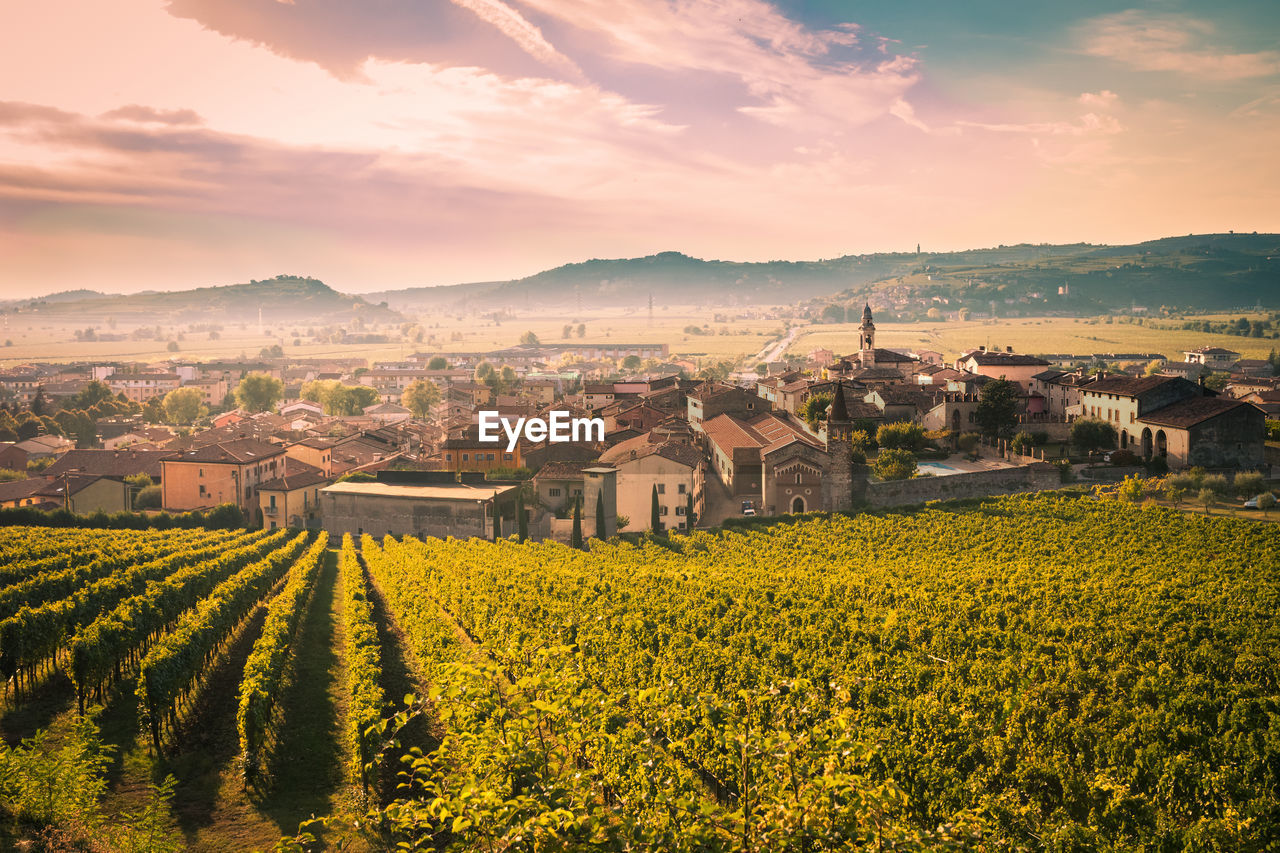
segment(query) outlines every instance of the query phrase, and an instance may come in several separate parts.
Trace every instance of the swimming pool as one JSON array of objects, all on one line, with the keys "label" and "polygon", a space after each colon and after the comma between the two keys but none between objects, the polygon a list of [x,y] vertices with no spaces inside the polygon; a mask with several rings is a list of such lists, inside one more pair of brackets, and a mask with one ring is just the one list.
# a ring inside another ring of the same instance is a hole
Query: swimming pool
[{"label": "swimming pool", "polygon": [[944,476],[962,473],[961,469],[940,462],[931,461],[918,463],[918,474],[931,474],[935,476]]}]

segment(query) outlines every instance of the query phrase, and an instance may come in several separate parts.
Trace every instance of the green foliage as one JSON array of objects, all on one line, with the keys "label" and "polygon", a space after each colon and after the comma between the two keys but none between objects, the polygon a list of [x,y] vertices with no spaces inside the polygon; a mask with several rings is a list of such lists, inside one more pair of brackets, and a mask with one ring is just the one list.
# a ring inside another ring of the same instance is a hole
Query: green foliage
[{"label": "green foliage", "polygon": [[159,509],[162,505],[162,487],[155,485],[150,485],[140,489],[135,498],[133,507],[135,510],[148,509]]},{"label": "green foliage", "polygon": [[570,546],[575,549],[581,549],[583,545],[582,522],[582,500],[580,496],[574,499]]},{"label": "green foliage", "polygon": [[239,382],[234,391],[236,404],[246,412],[253,413],[271,411],[283,397],[284,389],[283,383],[267,374],[251,373]]},{"label": "green foliage", "polygon": [[166,724],[171,728],[176,719],[176,705],[181,695],[204,673],[206,665],[214,652],[248,613],[272,588],[306,545],[307,533],[299,533],[285,545],[270,551],[261,559],[246,566],[219,584],[193,606],[184,609],[175,626],[148,651],[139,668],[137,692],[141,718],[150,728],[153,744],[159,748],[163,728]]},{"label": "green foliage", "polygon": [[876,434],[876,443],[883,449],[897,449],[915,452],[921,450],[925,446],[926,440],[924,427],[915,423],[903,421],[881,425]]},{"label": "green foliage", "polygon": [[966,432],[960,434],[957,440],[957,445],[960,450],[967,454],[973,454],[978,448],[981,438],[980,433],[972,432]]},{"label": "green foliage", "polygon": [[339,477],[336,482],[340,483],[345,482],[376,482],[377,478],[374,474],[363,471],[351,471]]},{"label": "green foliage", "polygon": [[443,356],[433,356],[427,363],[427,370],[444,370],[448,368],[448,362]]},{"label": "green foliage", "polygon": [[1235,475],[1232,487],[1235,493],[1242,498],[1250,498],[1256,496],[1262,492],[1265,486],[1265,479],[1260,472],[1242,472]]},{"label": "green foliage", "polygon": [[1138,474],[1134,474],[1125,478],[1118,488],[1117,493],[1121,498],[1132,503],[1140,502],[1146,494],[1146,484],[1144,478]]},{"label": "green foliage", "polygon": [[[543,544],[364,539],[365,556],[435,686],[427,702],[413,702],[407,716],[432,708],[444,731],[440,751],[407,758],[399,799],[360,822],[383,832],[371,846],[446,849],[844,850],[871,849],[1102,850],[1263,850],[1272,835],[1278,746],[1263,736],[1280,655],[1270,527],[1162,509],[1049,495],[986,500],[939,510],[816,518],[760,530],[706,533],[644,543],[596,543],[589,554]],[[444,612],[478,643],[459,650]],[[1100,552],[1097,540],[1124,544]]]},{"label": "green foliage", "polygon": [[1010,442],[1010,449],[1017,453],[1024,455],[1030,455],[1033,451],[1036,444],[1034,437],[1030,432],[1024,431],[1019,431]]},{"label": "green foliage", "polygon": [[538,336],[533,331],[527,331],[521,335],[519,342],[521,345],[532,346],[536,346],[540,344]]},{"label": "green foliage", "polygon": [[322,532],[313,544],[291,567],[283,589],[270,603],[262,630],[246,662],[240,686],[237,713],[241,766],[246,785],[256,787],[262,785],[277,716],[278,702],[286,680],[288,659],[301,617],[311,596],[322,565],[328,541],[327,533]]},{"label": "green foliage", "polygon": [[179,388],[168,392],[165,396],[162,404],[165,421],[171,424],[191,424],[198,418],[206,414],[208,410],[203,404],[203,395],[197,390],[193,388]]},{"label": "green foliage", "polygon": [[1118,437],[1114,426],[1111,422],[1095,418],[1080,418],[1073,422],[1070,434],[1072,444],[1086,454],[1115,447]]},{"label": "green foliage", "polygon": [[0,469],[0,483],[24,480],[28,479],[28,475],[26,471],[21,472],[9,469]]},{"label": "green foliage", "polygon": [[1230,490],[1229,484],[1225,475],[1220,474],[1204,475],[1200,481],[1201,487],[1213,492],[1215,496],[1220,497],[1226,496]]},{"label": "green foliage", "polygon": [[884,481],[909,479],[913,477],[917,470],[917,461],[915,456],[911,451],[902,449],[881,449],[873,461],[871,469],[875,476]]},{"label": "green foliage", "polygon": [[1273,420],[1269,419],[1265,422],[1266,428],[1266,441],[1280,442],[1280,420]]},{"label": "green foliage", "polygon": [[1021,405],[1021,392],[1016,383],[1001,378],[986,383],[982,387],[978,404],[975,409],[975,418],[983,433],[992,437],[1007,437],[1011,435],[1016,424]]},{"label": "green foliage", "polygon": [[430,414],[432,409],[439,401],[441,396],[439,388],[434,382],[423,380],[416,380],[405,389],[402,395],[402,404],[413,412],[414,416],[420,419],[426,419]]},{"label": "green foliage", "polygon": [[1258,509],[1266,513],[1276,506],[1277,500],[1276,496],[1270,492],[1262,492],[1257,499]]},{"label": "green foliage", "polygon": [[18,819],[36,824],[79,827],[82,832],[100,827],[102,819],[98,802],[108,788],[104,772],[109,765],[111,748],[102,742],[96,723],[90,715],[78,719],[60,743],[54,741],[49,732],[42,730],[16,747],[0,742],[0,806]]},{"label": "green foliage", "polygon": [[656,484],[652,486],[651,495],[651,508],[650,531],[656,534],[662,532],[662,526],[660,510],[660,503]]},{"label": "green foliage", "polygon": [[336,380],[313,380],[303,384],[300,391],[302,399],[320,404],[327,415],[336,416],[351,416],[361,414],[365,408],[376,404],[380,398],[376,389],[370,386],[361,385],[347,386]]},{"label": "green foliage", "polygon": [[806,421],[810,428],[816,430],[819,422],[826,420],[828,410],[833,400],[833,394],[823,392],[811,395],[801,406],[799,414]]},{"label": "green foliage", "polygon": [[343,537],[340,559],[343,592],[344,622],[347,638],[346,649],[348,705],[347,734],[351,758],[351,774],[367,792],[372,781],[379,750],[378,725],[382,718],[385,699],[381,684],[381,646],[374,623],[368,588],[352,537],[348,534]]}]

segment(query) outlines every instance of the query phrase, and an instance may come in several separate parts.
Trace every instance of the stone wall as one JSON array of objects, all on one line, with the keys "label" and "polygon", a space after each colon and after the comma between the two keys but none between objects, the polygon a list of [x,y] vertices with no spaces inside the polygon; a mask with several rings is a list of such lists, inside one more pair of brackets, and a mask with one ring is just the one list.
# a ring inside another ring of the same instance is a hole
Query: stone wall
[{"label": "stone wall", "polygon": [[908,480],[866,483],[865,499],[872,509],[922,503],[927,501],[960,499],[1059,488],[1060,476],[1056,467],[1048,463],[1036,462],[1017,467],[933,477],[919,477]]}]

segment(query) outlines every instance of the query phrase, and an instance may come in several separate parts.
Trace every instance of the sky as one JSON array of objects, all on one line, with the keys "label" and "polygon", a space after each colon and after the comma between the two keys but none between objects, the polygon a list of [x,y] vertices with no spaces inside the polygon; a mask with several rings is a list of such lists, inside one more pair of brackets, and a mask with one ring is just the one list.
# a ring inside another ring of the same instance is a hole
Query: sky
[{"label": "sky", "polygon": [[283,274],[312,275],[345,292],[516,278],[568,262],[675,251],[722,261],[807,260],[878,251],[945,250],[1027,242],[1130,242],[1177,234],[1280,229],[1280,5],[1271,0],[1127,4],[917,0],[885,2],[722,0],[41,0],[0,10],[0,296],[24,296],[77,288],[124,292],[227,284]]}]

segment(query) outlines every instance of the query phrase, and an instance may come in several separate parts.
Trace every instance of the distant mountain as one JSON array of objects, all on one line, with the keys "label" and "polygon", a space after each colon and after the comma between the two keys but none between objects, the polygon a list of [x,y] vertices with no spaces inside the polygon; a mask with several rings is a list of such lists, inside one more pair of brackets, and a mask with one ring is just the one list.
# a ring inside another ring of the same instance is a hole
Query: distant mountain
[{"label": "distant mountain", "polygon": [[289,276],[279,276],[272,279],[239,284],[174,291],[150,291],[132,294],[104,294],[91,291],[78,291],[0,304],[6,310],[40,314],[60,319],[76,316],[100,318],[109,317],[123,323],[134,323],[257,322],[260,311],[263,322],[324,322],[347,323],[356,318],[382,322],[402,319],[395,311],[357,296],[340,294],[317,279]]},{"label": "distant mountain", "polygon": [[848,298],[911,284],[969,300],[1009,299],[1008,291],[1043,292],[1067,284],[1072,299],[1063,309],[1085,311],[1138,303],[1208,309],[1280,304],[1280,234],[1221,234],[1173,237],[1125,246],[1080,244],[1050,245],[1022,244],[944,253],[883,253],[846,256],[830,260],[750,263],[698,259],[673,251],[634,259],[592,260],[562,266],[517,280],[416,288],[366,294],[366,298],[406,312],[442,310],[458,312],[611,306],[645,306],[650,296],[659,304],[791,304],[836,294]]},{"label": "distant mountain", "polygon": [[1040,312],[1093,313],[1141,307],[1154,310],[1164,307],[1198,310],[1236,310],[1280,307],[1280,234],[1216,234],[1166,238],[1125,246],[1050,247],[1054,252],[1015,262],[999,262],[981,252],[924,256],[908,269],[869,287],[848,287],[829,301],[851,301],[879,293],[881,302],[922,306],[922,300],[942,299],[953,309],[961,305],[983,312],[995,305],[997,315],[1015,310],[1023,314]]}]

